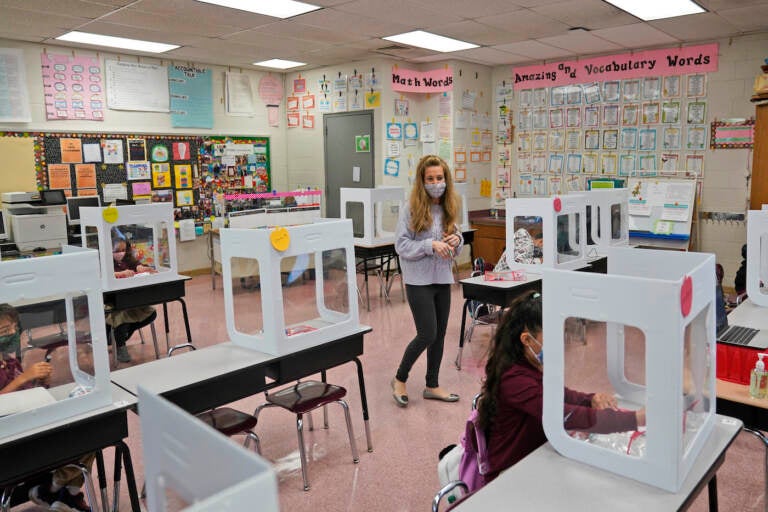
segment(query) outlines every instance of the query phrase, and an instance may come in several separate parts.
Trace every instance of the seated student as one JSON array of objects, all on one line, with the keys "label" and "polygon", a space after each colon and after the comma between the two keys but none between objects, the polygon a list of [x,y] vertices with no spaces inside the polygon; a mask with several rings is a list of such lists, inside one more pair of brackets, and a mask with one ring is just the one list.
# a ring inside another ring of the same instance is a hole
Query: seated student
[{"label": "seated student", "polygon": [[[121,362],[130,362],[131,358],[125,345],[127,341],[137,329],[149,324],[156,318],[157,314],[152,306],[142,306],[108,313],[106,318],[107,328],[112,329],[117,347],[117,359]],[[115,278],[128,278],[143,273],[156,273],[155,269],[139,262],[136,258],[135,251],[123,233],[113,227],[112,234],[112,250]]]},{"label": "seated student", "polygon": [[541,250],[543,245],[543,238],[541,233],[537,233],[535,236],[531,236],[527,229],[523,228],[519,228],[514,235],[514,262],[524,264],[540,264],[543,260],[543,255]]},{"label": "seated student", "polygon": [[[494,479],[500,472],[516,463],[547,441],[543,428],[543,388],[542,381],[543,359],[542,302],[540,293],[531,290],[512,303],[495,333],[486,367],[486,376],[478,409],[480,427],[485,434],[489,469],[482,479],[487,483]],[[619,411],[614,396],[601,393],[588,394],[565,388],[565,429],[601,433],[632,431],[645,424],[645,410],[633,411]]]},{"label": "seated student", "polygon": [[734,282],[734,286],[736,295],[741,295],[746,293],[746,289],[747,269],[746,271],[747,263],[746,259],[747,257],[747,244],[744,244],[741,249],[742,259],[740,266],[737,271],[735,277]]},{"label": "seated student", "polygon": [[[0,365],[0,395],[41,385],[48,386],[53,369],[48,362],[40,362],[30,365],[25,371],[19,358],[21,342],[21,328],[18,312],[8,304],[0,304],[0,351],[2,358]],[[91,512],[84,500],[84,496],[80,489],[85,481],[81,472],[75,468],[65,467],[53,471],[49,482],[32,487],[29,492],[29,499],[38,505],[60,512],[80,511]],[[87,467],[91,466],[96,454],[90,453],[80,458],[79,462]]]}]

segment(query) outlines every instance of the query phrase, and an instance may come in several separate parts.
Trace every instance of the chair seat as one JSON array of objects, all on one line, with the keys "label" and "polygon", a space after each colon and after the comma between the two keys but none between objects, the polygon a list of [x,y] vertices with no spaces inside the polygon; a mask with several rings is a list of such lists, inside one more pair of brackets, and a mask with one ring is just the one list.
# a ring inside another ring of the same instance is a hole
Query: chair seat
[{"label": "chair seat", "polygon": [[297,414],[302,414],[312,410],[325,404],[337,401],[343,398],[346,394],[346,389],[342,387],[317,381],[305,381],[268,395],[266,400],[270,403],[283,408]]},{"label": "chair seat", "polygon": [[257,418],[249,414],[227,407],[224,407],[198,414],[196,417],[223,434],[229,436],[252,430],[257,424]]}]

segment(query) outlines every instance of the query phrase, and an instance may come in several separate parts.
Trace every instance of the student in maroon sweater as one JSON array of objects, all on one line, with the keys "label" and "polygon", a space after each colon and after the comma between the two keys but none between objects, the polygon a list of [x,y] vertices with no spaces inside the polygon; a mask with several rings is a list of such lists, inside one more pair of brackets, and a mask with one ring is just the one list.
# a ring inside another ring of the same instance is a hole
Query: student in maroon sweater
[{"label": "student in maroon sweater", "polygon": [[[478,412],[480,426],[485,432],[490,470],[485,476],[485,483],[490,482],[502,471],[516,463],[547,441],[542,424],[543,405],[542,364],[543,358],[542,301],[540,293],[531,291],[513,302],[503,319],[492,341]],[[619,411],[614,396],[601,393],[583,393],[565,388],[565,429],[602,433],[630,431],[645,424],[645,410],[633,411]]]}]

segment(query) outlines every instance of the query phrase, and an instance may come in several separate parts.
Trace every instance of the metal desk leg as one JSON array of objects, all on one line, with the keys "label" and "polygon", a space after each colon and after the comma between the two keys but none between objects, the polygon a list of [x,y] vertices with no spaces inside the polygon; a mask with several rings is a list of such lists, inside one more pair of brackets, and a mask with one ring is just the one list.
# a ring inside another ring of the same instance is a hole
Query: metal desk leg
[{"label": "metal desk leg", "polygon": [[370,300],[369,287],[368,264],[368,258],[364,256],[363,260],[364,274],[364,281],[366,293],[366,299],[367,311],[370,312]]},{"label": "metal desk leg", "polygon": [[191,337],[191,332],[186,304],[183,298],[179,298],[174,300],[181,303],[187,341],[186,343],[179,344],[175,345],[168,350],[168,356],[170,356],[174,351],[183,348],[189,348],[195,350]]},{"label": "metal desk leg", "polygon": [[760,430],[754,429],[744,426],[743,430],[752,434],[760,439],[764,445],[766,449],[765,456],[764,471],[765,477],[765,485],[764,494],[765,508],[766,512],[768,512],[768,439]]},{"label": "metal desk leg", "polygon": [[167,302],[163,302],[164,329],[165,333],[165,337],[166,347],[169,352],[169,342],[169,324],[168,315]]},{"label": "metal desk leg", "polygon": [[[138,491],[136,485],[135,476],[129,448],[124,441],[120,441],[117,447],[121,456],[125,469],[127,483],[132,512],[141,512]],[[117,506],[119,499],[119,493],[114,496],[115,502],[115,506],[113,510],[117,511]],[[119,473],[116,473],[116,477],[115,490],[118,491]],[[116,472],[119,459],[117,452],[115,456]]]},{"label": "metal desk leg", "polygon": [[463,350],[464,342],[466,320],[467,312],[469,307],[470,299],[466,299],[463,306],[462,312],[462,316],[460,332],[459,346],[457,356],[455,361],[455,365],[457,370],[461,370],[461,362]]},{"label": "metal desk leg", "polygon": [[354,361],[357,367],[358,378],[362,408],[368,452],[372,452],[373,450],[369,421],[368,407],[364,379],[362,364],[358,357],[354,357]]},{"label": "metal desk leg", "polygon": [[102,512],[109,512],[109,501],[107,489],[106,474],[102,450],[98,450],[96,453],[96,462],[102,505]]},{"label": "metal desk leg", "polygon": [[717,482],[715,473],[712,477],[708,483],[709,510],[711,512],[717,512],[718,510]]}]

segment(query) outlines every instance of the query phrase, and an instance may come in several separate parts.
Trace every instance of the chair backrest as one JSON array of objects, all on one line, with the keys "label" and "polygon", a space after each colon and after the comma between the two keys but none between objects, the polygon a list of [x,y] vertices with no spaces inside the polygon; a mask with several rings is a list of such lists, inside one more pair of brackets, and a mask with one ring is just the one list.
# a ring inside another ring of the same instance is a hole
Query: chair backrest
[{"label": "chair backrest", "polygon": [[438,491],[433,500],[432,505],[432,512],[438,512],[440,503],[444,497],[449,496],[449,501],[451,496],[455,496],[455,489],[460,488],[464,494],[451,504],[446,510],[446,512],[452,509],[458,504],[464,501],[470,494],[467,484],[460,480],[455,480],[450,482]]},{"label": "chair backrest", "polygon": [[485,433],[479,424],[479,412],[473,408],[467,421],[464,434],[460,440],[464,450],[459,466],[459,479],[466,483],[469,490],[473,492],[481,487],[485,484],[484,475],[490,471],[489,464]]}]

